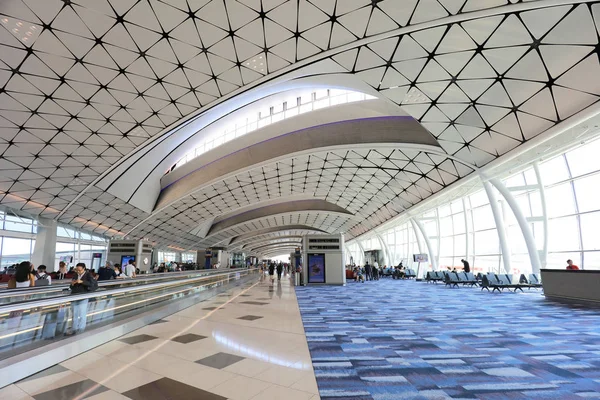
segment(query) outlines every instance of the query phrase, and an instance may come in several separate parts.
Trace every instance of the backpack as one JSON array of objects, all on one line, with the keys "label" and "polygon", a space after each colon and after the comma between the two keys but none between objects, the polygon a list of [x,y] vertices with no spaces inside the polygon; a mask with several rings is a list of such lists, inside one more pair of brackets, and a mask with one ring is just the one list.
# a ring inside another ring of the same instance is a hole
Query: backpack
[{"label": "backpack", "polygon": [[93,292],[97,290],[98,288],[98,283],[96,279],[92,278],[90,281],[90,285],[88,287],[88,292]]},{"label": "backpack", "polygon": [[35,285],[36,287],[41,286],[46,286],[50,285],[50,281],[48,279],[47,274],[43,274],[43,275],[36,274],[36,278]]}]

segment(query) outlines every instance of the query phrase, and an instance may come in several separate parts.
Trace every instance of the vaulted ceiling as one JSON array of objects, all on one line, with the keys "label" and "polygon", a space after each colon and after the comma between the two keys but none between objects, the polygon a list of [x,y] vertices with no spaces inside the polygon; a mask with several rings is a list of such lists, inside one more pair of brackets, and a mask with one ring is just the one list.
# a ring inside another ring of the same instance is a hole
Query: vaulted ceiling
[{"label": "vaulted ceiling", "polygon": [[[600,5],[597,1],[510,0],[2,0],[0,10],[0,205],[111,236],[129,235],[187,249],[234,242],[236,237],[274,228],[264,238],[295,235],[312,229],[358,236],[587,108],[596,107],[600,90],[598,48]],[[404,142],[368,145],[357,148],[317,147],[310,154],[290,152],[285,159],[265,160],[184,193],[161,209],[149,210],[134,205],[132,194],[137,188],[152,197],[160,196],[161,163],[173,164],[186,148],[186,140],[235,108],[275,92],[304,77],[326,87],[329,78],[337,87],[360,88],[389,102],[414,118],[434,136],[438,150],[407,148]],[[210,234],[210,221],[240,209],[299,195],[313,196],[350,211],[352,217],[315,210],[294,211],[252,219]],[[192,125],[210,115],[203,126]],[[207,223],[204,235],[196,228]],[[189,135],[183,127],[195,126]]]}]

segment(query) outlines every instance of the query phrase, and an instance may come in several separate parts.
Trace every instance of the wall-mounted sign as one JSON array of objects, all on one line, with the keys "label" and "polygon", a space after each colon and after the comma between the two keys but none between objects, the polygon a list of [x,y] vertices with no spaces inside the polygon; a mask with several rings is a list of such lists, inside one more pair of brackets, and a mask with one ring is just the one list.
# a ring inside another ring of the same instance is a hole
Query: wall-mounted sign
[{"label": "wall-mounted sign", "polygon": [[428,254],[414,254],[413,256],[414,262],[420,263],[424,263],[429,261],[428,258]]}]

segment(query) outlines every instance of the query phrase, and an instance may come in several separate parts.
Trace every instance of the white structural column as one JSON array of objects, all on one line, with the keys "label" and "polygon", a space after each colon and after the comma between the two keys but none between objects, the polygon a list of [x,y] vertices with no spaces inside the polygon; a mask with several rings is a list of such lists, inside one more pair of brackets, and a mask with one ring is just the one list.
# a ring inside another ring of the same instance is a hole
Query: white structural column
[{"label": "white structural column", "polygon": [[528,249],[533,273],[538,274],[540,273],[541,265],[540,259],[536,244],[528,222],[521,210],[516,200],[502,182],[495,178],[489,181],[503,196],[510,207],[520,227]]},{"label": "white structural column", "polygon": [[54,271],[55,265],[57,234],[57,221],[52,219],[38,218],[37,232],[34,249],[31,261],[36,267],[40,265],[46,265],[48,273]]},{"label": "white structural column", "polygon": [[439,208],[435,209],[436,220],[435,218],[436,224],[437,242],[436,261],[439,266],[439,264],[441,251],[441,227],[439,213]]},{"label": "white structural column", "polygon": [[377,237],[384,253],[384,264],[387,265],[391,265],[391,260],[388,247],[387,245],[383,239],[380,234],[376,233],[376,237]]},{"label": "white structural column", "polygon": [[351,256],[354,262],[356,261],[353,259],[353,255],[346,244],[344,244],[345,257],[347,257],[348,264],[351,264],[350,259]]},{"label": "white structural column", "polygon": [[[422,235],[431,258],[431,263],[434,271],[438,271],[438,265],[437,261],[436,256],[433,251],[434,251],[433,247],[429,238],[427,235],[423,225],[418,219],[411,218],[411,223],[413,224],[413,228],[415,228],[415,233],[418,229]],[[420,251],[422,251],[421,249],[420,247]],[[416,229],[415,227],[416,224]],[[417,237],[418,239],[418,234]]]},{"label": "white structural column", "polygon": [[357,239],[356,242],[359,248],[359,259],[355,261],[357,265],[364,265],[365,258],[365,254],[364,256],[365,251],[361,243],[359,242],[361,241]]},{"label": "white structural column", "polygon": [[543,247],[542,251],[540,255],[540,262],[542,268],[546,268],[547,262],[549,233],[549,227],[546,197],[545,189],[541,173],[539,168],[539,164],[536,160],[533,165],[533,168],[536,175],[537,182],[539,186],[540,198],[542,209],[543,235]]},{"label": "white structural column", "polygon": [[486,181],[482,181],[489,200],[490,205],[496,225],[501,251],[505,273],[510,273],[511,269],[510,257],[511,255],[506,232],[502,210],[500,209],[496,195],[491,184]]},{"label": "white structural column", "polygon": [[465,260],[469,260],[469,249],[470,237],[469,239],[470,233],[467,212],[467,204],[466,197],[463,197],[462,200],[463,209],[463,213],[465,228]]}]

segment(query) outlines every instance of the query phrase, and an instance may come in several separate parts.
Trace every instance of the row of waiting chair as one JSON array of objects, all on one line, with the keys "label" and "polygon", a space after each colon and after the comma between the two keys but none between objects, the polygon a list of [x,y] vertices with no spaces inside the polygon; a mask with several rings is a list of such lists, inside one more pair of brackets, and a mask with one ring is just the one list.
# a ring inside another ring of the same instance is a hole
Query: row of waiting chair
[{"label": "row of waiting chair", "polygon": [[403,278],[409,279],[412,278],[416,278],[417,275],[415,270],[409,268],[401,270],[393,268],[385,268],[381,273],[381,277],[386,277],[390,276],[394,279],[401,279],[400,274],[400,272],[404,272],[404,274]]},{"label": "row of waiting chair", "polygon": [[502,274],[488,273],[482,276],[481,285],[481,290],[485,289],[494,291],[498,290],[500,292],[505,289],[513,289],[516,293],[517,289],[523,291],[523,288],[541,288],[542,286],[541,282],[536,274],[529,274],[527,278],[522,273],[518,283],[516,283],[512,274]]},{"label": "row of waiting chair", "polygon": [[472,273],[449,271],[428,271],[426,277],[425,281],[435,283],[442,282],[451,287],[457,287],[460,285],[481,286],[481,289],[496,291],[497,290],[500,292],[505,289],[512,289],[515,291],[519,290],[523,291],[523,288],[539,288],[543,286],[537,275],[531,274],[527,277],[523,274],[521,275],[518,283],[514,282],[513,275],[509,274],[499,274],[491,273],[483,274],[479,273],[476,277]]}]

